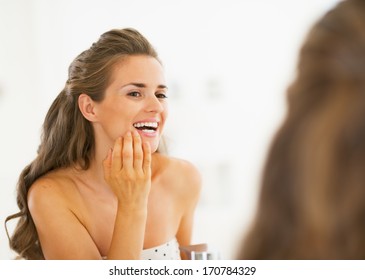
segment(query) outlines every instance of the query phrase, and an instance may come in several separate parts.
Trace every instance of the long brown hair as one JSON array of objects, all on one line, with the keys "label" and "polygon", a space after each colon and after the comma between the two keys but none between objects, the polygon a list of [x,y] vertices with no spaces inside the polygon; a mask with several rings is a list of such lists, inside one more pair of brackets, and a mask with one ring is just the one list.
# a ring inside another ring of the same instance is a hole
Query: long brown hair
[{"label": "long brown hair", "polygon": [[288,112],[285,120],[272,142],[264,170],[257,211],[252,227],[247,234],[238,257],[240,259],[365,259],[365,253],[365,23],[365,0],[347,0],[341,2],[321,18],[310,31],[300,51],[296,79],[288,91]]},{"label": "long brown hair", "polygon": [[76,165],[87,170],[94,154],[94,134],[90,122],[85,119],[78,108],[78,98],[81,93],[87,94],[95,101],[103,101],[104,92],[109,83],[113,66],[122,58],[128,55],[147,55],[158,59],[157,53],[148,41],[137,31],[130,28],[118,30],[111,30],[101,35],[98,41],[93,44],[90,48],[76,57],[69,67],[68,79],[64,88],[53,102],[45,118],[37,157],[21,172],[17,186],[17,202],[20,212],[7,217],[5,222],[15,218],[19,218],[15,231],[9,239],[10,248],[17,252],[20,258],[29,259],[44,259],[35,226],[29,211],[27,201],[28,190],[37,179],[51,170]]}]

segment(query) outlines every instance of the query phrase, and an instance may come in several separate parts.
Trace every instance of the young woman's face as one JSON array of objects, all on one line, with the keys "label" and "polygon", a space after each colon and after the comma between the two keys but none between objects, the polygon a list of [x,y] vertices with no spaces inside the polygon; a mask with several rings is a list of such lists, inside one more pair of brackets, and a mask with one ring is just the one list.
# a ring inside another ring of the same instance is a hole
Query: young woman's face
[{"label": "young woman's face", "polygon": [[167,89],[162,66],[155,58],[143,55],[137,55],[124,58],[113,70],[111,84],[107,87],[103,101],[97,104],[95,108],[97,110],[99,122],[98,123],[102,130],[110,140],[114,142],[117,137],[124,136],[126,132],[136,130],[138,131],[144,141],[148,141],[153,152],[157,150],[159,142],[167,115]]}]

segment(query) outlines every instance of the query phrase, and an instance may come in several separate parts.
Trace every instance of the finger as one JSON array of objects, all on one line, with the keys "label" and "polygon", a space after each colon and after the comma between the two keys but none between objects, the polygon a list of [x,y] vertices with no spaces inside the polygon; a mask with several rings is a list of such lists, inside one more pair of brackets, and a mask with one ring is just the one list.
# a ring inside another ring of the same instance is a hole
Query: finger
[{"label": "finger", "polygon": [[120,171],[122,167],[122,157],[121,159],[122,151],[122,137],[118,137],[116,141],[115,140],[114,148],[112,153],[111,170],[111,171],[115,173]]},{"label": "finger", "polygon": [[134,130],[133,135],[133,150],[134,154],[133,163],[134,168],[138,170],[142,170],[143,160],[143,156],[142,141],[140,136],[138,132]]},{"label": "finger", "polygon": [[112,158],[112,149],[109,149],[106,157],[103,161],[103,165],[104,177],[106,181],[108,181],[110,177],[111,170]]},{"label": "finger", "polygon": [[142,148],[143,146],[143,170],[146,176],[151,176],[151,165],[152,159],[151,150],[150,146],[148,142],[144,142]]},{"label": "finger", "polygon": [[133,169],[133,141],[132,137],[131,132],[127,132],[123,139],[122,161],[123,169]]}]

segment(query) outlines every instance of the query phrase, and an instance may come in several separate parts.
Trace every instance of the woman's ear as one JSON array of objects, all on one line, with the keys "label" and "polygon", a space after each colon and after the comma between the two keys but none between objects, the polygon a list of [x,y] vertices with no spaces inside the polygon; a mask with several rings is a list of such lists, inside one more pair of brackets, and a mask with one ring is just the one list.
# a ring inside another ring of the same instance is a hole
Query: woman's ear
[{"label": "woman's ear", "polygon": [[95,108],[95,103],[91,98],[91,97],[86,94],[83,93],[79,95],[78,100],[78,105],[81,112],[85,118],[91,122],[93,122],[97,121],[97,117],[95,113],[94,106]]}]

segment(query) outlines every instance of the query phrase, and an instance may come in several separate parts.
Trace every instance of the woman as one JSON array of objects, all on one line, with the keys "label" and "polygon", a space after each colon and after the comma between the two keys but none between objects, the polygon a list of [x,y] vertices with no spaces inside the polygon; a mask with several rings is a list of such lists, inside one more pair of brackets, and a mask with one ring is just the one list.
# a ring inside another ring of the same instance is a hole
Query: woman
[{"label": "woman", "polygon": [[365,0],[347,0],[341,2],[318,21],[311,30],[300,52],[297,76],[288,93],[288,114],[271,147],[264,172],[257,214],[252,227],[246,238],[238,258],[243,259],[365,259],[365,111]]},{"label": "woman", "polygon": [[19,178],[17,200],[20,212],[6,219],[20,218],[14,233],[10,239],[10,245],[22,259],[180,259],[179,246],[190,245],[194,210],[197,203],[201,186],[200,176],[196,168],[186,161],[168,157],[157,152],[159,143],[167,116],[167,89],[162,66],[154,49],[140,33],[133,29],[107,31],[87,50],[83,52],[72,62],[65,87],[54,101],[45,118],[39,151],[35,160],[23,170]]}]

